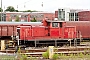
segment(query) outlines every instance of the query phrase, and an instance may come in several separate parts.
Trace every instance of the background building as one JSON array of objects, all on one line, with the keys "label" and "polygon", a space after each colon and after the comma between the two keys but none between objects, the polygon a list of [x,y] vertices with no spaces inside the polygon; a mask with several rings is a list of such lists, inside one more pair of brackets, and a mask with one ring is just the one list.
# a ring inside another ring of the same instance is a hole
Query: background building
[{"label": "background building", "polygon": [[17,12],[6,12],[6,21],[14,21],[18,19],[20,21],[29,21],[30,20],[29,17],[30,19],[29,13]]},{"label": "background building", "polygon": [[3,12],[4,18],[2,18],[2,21],[17,21],[15,20],[19,19],[19,21],[29,21],[34,19],[34,17],[37,21],[41,21],[46,18],[49,20],[54,20],[55,16],[55,14],[50,12]]},{"label": "background building", "polygon": [[78,15],[79,18],[79,21],[90,21],[90,11],[82,11],[78,13],[79,17]]},{"label": "background building", "polygon": [[[69,8],[60,8],[60,9],[58,9],[58,11],[55,11],[55,18],[57,18],[58,20],[61,20],[61,21],[84,21],[85,20],[85,18],[83,19],[83,16],[85,17],[86,16],[89,15],[89,13],[87,14],[88,10],[84,10],[84,9],[69,9]],[[85,15],[85,12],[84,11],[86,11],[86,15]],[[88,16],[88,18],[86,20],[90,17]],[[84,15],[83,14],[84,14]]]},{"label": "background building", "polygon": [[32,12],[34,13],[30,13],[30,19],[33,20],[33,18],[36,18],[37,21],[41,21],[46,18],[49,20],[54,20],[55,16],[55,13],[47,12]]},{"label": "background building", "polygon": [[[41,21],[46,18],[49,20],[55,20],[68,21],[90,21],[90,10],[85,9],[87,10],[83,9],[73,9],[65,8],[61,8],[56,11],[54,12],[56,13],[48,12],[3,12],[2,15],[2,21],[15,21],[19,19],[19,21],[29,21],[34,19],[34,17],[37,21]],[[1,18],[1,14],[0,13],[0,18]],[[1,22],[1,19],[0,20]]]}]

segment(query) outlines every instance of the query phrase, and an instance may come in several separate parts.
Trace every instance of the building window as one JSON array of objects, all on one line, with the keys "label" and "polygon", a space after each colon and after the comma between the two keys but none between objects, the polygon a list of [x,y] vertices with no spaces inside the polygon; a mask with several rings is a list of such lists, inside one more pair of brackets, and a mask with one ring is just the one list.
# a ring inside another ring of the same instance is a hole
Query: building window
[{"label": "building window", "polygon": [[69,13],[69,21],[74,21],[74,13]]},{"label": "building window", "polygon": [[[6,14],[2,13],[2,21],[6,21]],[[1,12],[0,14],[0,22],[1,20]]]},{"label": "building window", "polygon": [[75,21],[78,21],[78,13],[75,13]]},{"label": "building window", "polygon": [[54,22],[52,23],[52,27],[58,27],[58,23]]},{"label": "building window", "polygon": [[58,17],[59,19],[64,21],[65,19],[65,11],[63,9],[59,9],[58,13]]},{"label": "building window", "polygon": [[22,15],[21,18],[27,18],[27,16],[26,15]]}]

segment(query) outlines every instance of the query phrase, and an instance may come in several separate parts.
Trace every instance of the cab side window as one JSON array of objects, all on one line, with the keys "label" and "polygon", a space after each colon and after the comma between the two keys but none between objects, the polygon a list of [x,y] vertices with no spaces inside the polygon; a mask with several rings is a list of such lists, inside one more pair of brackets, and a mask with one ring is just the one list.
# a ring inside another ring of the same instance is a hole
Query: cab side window
[{"label": "cab side window", "polygon": [[58,27],[58,23],[54,22],[52,23],[52,27]]},{"label": "cab side window", "polygon": [[60,24],[60,27],[62,27],[62,22],[58,23]]}]

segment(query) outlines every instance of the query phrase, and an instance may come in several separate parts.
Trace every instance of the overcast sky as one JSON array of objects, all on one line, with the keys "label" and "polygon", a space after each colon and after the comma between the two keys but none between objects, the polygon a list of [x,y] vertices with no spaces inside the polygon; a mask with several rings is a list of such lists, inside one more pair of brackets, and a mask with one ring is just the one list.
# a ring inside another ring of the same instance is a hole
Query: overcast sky
[{"label": "overcast sky", "polygon": [[[65,8],[78,9],[90,9],[90,0],[2,0],[2,5],[4,5],[2,7],[6,9],[8,5],[9,6],[13,6],[15,9],[22,10],[35,10],[44,11],[48,11],[51,12],[49,11],[54,12],[56,10],[58,10],[58,8]],[[42,4],[43,1],[43,7],[41,6]],[[18,4],[18,9],[17,7]],[[1,1],[1,0],[0,0],[0,1]]]}]

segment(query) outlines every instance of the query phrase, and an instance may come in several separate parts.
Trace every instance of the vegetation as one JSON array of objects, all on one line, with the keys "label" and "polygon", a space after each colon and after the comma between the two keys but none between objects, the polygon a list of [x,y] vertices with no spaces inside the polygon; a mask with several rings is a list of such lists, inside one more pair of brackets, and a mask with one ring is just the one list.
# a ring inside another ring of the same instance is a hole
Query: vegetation
[{"label": "vegetation", "polygon": [[1,13],[0,15],[0,22],[1,20]]},{"label": "vegetation", "polygon": [[27,11],[21,11],[24,12],[39,12],[34,10],[32,10],[34,11],[30,10],[25,10]]},{"label": "vegetation", "polygon": [[59,53],[59,59],[63,59],[64,60],[65,59],[70,60],[68,59],[73,60],[78,60],[82,59],[80,60],[84,59],[85,60],[85,59],[89,60],[90,59],[89,55],[90,57],[90,55],[87,54],[85,55],[81,53],[75,54],[70,54],[66,55],[61,53],[60,55]]},{"label": "vegetation", "polygon": [[16,16],[16,17],[15,21],[18,22],[19,22],[19,16]]},{"label": "vegetation", "polygon": [[[4,10],[0,8],[0,12]],[[1,20],[1,12],[0,14],[0,22]]]},{"label": "vegetation", "polygon": [[12,6],[8,6],[6,10],[4,11],[15,12],[16,11],[14,7]]},{"label": "vegetation", "polygon": [[[90,60],[90,55],[89,54],[83,55],[82,56],[80,52],[80,55],[79,53],[76,55],[72,54],[66,55],[62,53],[60,54],[56,55],[58,54],[54,55],[53,56],[53,60]],[[29,58],[27,58],[27,55],[18,55],[18,57],[16,59],[15,56],[3,55],[1,55],[0,58],[0,60],[38,60],[40,59],[35,58],[37,57],[32,57],[32,56]],[[39,60],[43,60],[46,58],[42,59],[41,59]],[[57,57],[58,55],[58,59]],[[49,60],[49,59],[48,58],[48,60]]]},{"label": "vegetation", "polygon": [[49,57],[49,51],[47,49],[47,51],[42,54],[42,55],[44,59],[48,59]]},{"label": "vegetation", "polygon": [[[48,59],[49,57],[49,51],[47,50],[46,52],[42,54],[42,55],[44,59]],[[59,55],[58,54],[54,54],[52,58],[53,60],[57,60]],[[54,51],[55,52],[57,52],[56,48]]]},{"label": "vegetation", "polygon": [[54,54],[52,58],[54,59],[52,60],[57,60],[59,55],[58,54]]},{"label": "vegetation", "polygon": [[4,55],[0,55],[0,60],[15,60],[15,56]]},{"label": "vegetation", "polygon": [[[20,11],[16,10],[13,6],[8,6],[5,11],[14,12],[39,12],[35,10],[30,10]],[[3,12],[3,9],[0,8],[0,13],[1,11],[2,10]]]},{"label": "vegetation", "polygon": [[32,21],[31,19],[31,22],[37,22],[36,18],[34,17]]},{"label": "vegetation", "polygon": [[[59,56],[58,54],[54,54],[52,58],[53,60],[57,60]],[[58,52],[58,49],[54,49],[54,52]]]},{"label": "vegetation", "polygon": [[20,12],[17,10],[15,10],[15,12]]},{"label": "vegetation", "polygon": [[4,10],[0,8],[0,12]]}]

